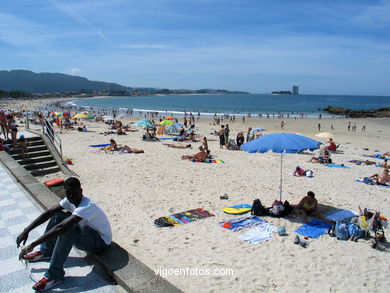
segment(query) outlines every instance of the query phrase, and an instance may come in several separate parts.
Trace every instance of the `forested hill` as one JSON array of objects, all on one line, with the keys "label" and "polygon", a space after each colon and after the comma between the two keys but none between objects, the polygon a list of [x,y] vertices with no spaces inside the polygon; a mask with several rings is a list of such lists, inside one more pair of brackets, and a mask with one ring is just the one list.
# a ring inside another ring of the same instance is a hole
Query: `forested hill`
[{"label": "forested hill", "polygon": [[0,70],[0,90],[5,91],[21,91],[36,94],[52,94],[57,93],[62,95],[78,94],[101,95],[110,95],[108,96],[123,95],[140,96],[162,94],[166,95],[183,94],[248,94],[247,92],[237,91],[230,91],[222,89],[198,89],[200,90],[174,89],[144,88],[128,87],[117,84],[97,81],[92,81],[83,77],[57,73],[36,73],[26,70],[14,70],[8,71],[4,70]]},{"label": "forested hill", "polygon": [[35,73],[31,71],[23,70],[10,70],[12,71],[0,70],[0,90],[7,91],[22,91],[34,93],[53,93],[75,91],[85,90],[100,91],[110,91],[127,90],[128,88],[119,84],[96,81],[91,81],[83,77],[57,73]]}]

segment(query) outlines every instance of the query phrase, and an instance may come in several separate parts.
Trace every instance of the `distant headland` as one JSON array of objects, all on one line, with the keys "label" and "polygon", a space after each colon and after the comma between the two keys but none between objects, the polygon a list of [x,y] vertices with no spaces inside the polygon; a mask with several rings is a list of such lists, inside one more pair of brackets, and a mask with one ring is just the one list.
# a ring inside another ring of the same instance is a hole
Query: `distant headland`
[{"label": "distant headland", "polygon": [[269,94],[272,95],[299,95],[299,87],[295,85],[293,86],[292,87],[292,91],[273,91]]},{"label": "distant headland", "polygon": [[45,96],[56,97],[64,97],[77,96],[81,97],[104,96],[137,96],[160,95],[200,94],[249,94],[248,92],[240,91],[231,91],[223,89],[200,89],[196,90],[186,89],[172,89],[129,87],[118,84],[98,81],[92,81],[83,77],[57,73],[37,73],[26,70],[0,70],[0,88],[2,97],[15,98],[15,92],[19,98],[22,93],[26,93],[26,98],[31,98],[31,95],[45,97]]}]

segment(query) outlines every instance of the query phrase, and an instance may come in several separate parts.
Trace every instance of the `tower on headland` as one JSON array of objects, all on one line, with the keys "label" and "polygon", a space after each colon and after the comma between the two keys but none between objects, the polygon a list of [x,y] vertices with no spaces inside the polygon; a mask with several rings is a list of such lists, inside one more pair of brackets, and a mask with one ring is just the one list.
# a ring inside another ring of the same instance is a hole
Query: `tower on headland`
[{"label": "tower on headland", "polygon": [[299,86],[295,86],[295,84],[292,88],[292,94],[295,95],[299,95]]}]

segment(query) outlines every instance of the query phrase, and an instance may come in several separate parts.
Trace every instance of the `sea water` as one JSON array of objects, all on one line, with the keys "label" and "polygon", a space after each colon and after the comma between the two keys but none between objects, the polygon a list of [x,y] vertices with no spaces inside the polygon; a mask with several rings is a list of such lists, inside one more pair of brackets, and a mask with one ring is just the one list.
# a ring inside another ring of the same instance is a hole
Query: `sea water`
[{"label": "sea water", "polygon": [[195,114],[199,113],[203,116],[212,116],[216,114],[233,114],[237,116],[248,115],[256,116],[260,114],[264,115],[286,115],[297,116],[304,115],[308,117],[317,117],[321,114],[324,117],[333,116],[323,111],[328,105],[353,109],[376,109],[390,106],[390,96],[356,96],[334,95],[278,95],[256,94],[241,94],[239,95],[182,95],[148,96],[137,97],[129,96],[118,97],[90,98],[68,102],[65,104],[80,107],[90,107],[97,110],[106,109],[112,110],[125,109],[130,109],[136,112],[157,112],[169,115],[182,116],[185,112]]}]

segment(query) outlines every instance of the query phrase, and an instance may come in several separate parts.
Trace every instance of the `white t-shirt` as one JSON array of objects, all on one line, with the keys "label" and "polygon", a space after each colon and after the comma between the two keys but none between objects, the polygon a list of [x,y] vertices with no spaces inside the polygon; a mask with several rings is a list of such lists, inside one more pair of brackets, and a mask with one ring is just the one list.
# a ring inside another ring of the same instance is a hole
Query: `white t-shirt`
[{"label": "white t-shirt", "polygon": [[66,210],[72,212],[72,215],[75,215],[83,219],[79,223],[80,227],[88,226],[98,232],[103,240],[108,246],[112,240],[112,233],[110,225],[106,215],[96,203],[85,196],[83,196],[81,201],[78,207],[69,202],[69,201],[66,197],[60,201],[60,205]]}]

